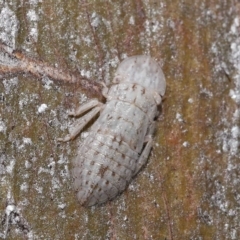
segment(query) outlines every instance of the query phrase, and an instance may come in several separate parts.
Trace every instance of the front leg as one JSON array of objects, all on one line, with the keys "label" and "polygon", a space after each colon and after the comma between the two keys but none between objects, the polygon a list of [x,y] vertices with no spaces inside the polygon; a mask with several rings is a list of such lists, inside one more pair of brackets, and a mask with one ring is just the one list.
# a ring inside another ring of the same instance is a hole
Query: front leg
[{"label": "front leg", "polygon": [[94,108],[86,114],[80,118],[74,123],[72,127],[69,131],[69,134],[67,135],[63,138],[58,138],[57,140],[62,142],[66,142],[71,140],[75,138],[90,121],[102,110],[103,106],[104,105],[100,102],[96,100],[91,100],[91,101],[79,107],[76,111],[72,112],[69,113],[70,116],[78,116],[83,113],[92,108]]},{"label": "front leg", "polygon": [[79,116],[83,113],[86,112],[91,109],[99,105],[99,104],[103,104],[98,101],[99,100],[94,99],[92,100],[91,100],[82,105],[81,105],[75,110],[68,113],[69,116],[75,116],[75,117]]}]

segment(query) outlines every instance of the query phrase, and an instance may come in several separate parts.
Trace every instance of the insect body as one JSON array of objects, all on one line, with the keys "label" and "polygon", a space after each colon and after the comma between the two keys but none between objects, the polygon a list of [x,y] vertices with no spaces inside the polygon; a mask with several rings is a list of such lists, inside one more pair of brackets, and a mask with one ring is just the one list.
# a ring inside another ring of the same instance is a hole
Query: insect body
[{"label": "insect body", "polygon": [[74,189],[77,193],[77,197],[81,204],[85,206],[91,206],[96,204],[100,204],[112,199],[126,188],[133,176],[137,174],[141,168],[146,162],[152,147],[152,135],[154,130],[155,120],[158,113],[157,108],[160,103],[165,92],[166,84],[164,75],[159,65],[150,57],[141,55],[131,57],[124,60],[119,66],[114,77],[113,84],[109,89],[105,88],[102,93],[106,98],[106,104],[93,100],[81,106],[74,112],[70,115],[77,116],[87,111],[90,111],[78,120],[78,122],[72,132],[60,141],[67,141],[75,137],[92,118],[100,112],[99,117],[92,126],[89,134],[83,142],[73,163],[73,168],[72,172]]}]

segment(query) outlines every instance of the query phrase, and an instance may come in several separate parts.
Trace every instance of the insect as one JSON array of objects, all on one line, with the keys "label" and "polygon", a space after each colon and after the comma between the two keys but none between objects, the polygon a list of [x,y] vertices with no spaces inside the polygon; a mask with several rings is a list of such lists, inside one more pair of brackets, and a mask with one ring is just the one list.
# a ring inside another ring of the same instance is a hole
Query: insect
[{"label": "insect", "polygon": [[99,113],[99,116],[90,129],[89,135],[85,138],[81,146],[73,163],[72,175],[73,179],[73,186],[77,194],[78,199],[82,205],[89,206],[100,204],[112,199],[120,193],[125,190],[131,180],[139,171],[146,162],[150,153],[153,142],[152,137],[155,125],[155,120],[158,114],[158,106],[161,102],[166,88],[166,84],[164,75],[158,63],[152,58],[148,56],[141,55],[128,58],[121,62],[116,71],[112,86],[109,89],[105,87],[103,90],[103,94],[106,99],[105,105],[97,100],[92,100],[81,106],[69,114],[76,117],[86,112],[88,112],[76,121],[75,126],[65,138],[57,140],[64,141],[68,141],[76,137],[82,130],[87,123]]}]

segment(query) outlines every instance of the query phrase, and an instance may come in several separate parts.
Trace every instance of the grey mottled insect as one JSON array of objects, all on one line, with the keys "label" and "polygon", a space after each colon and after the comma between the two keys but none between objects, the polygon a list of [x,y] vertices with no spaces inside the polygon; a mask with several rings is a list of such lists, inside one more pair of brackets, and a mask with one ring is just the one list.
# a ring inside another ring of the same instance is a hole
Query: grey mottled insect
[{"label": "grey mottled insect", "polygon": [[155,122],[154,120],[158,114],[157,108],[160,103],[165,92],[166,84],[164,75],[160,67],[156,61],[148,56],[141,55],[131,57],[124,60],[119,66],[114,77],[113,84],[109,89],[104,88],[103,94],[106,98],[106,104],[93,100],[79,107],[76,111],[69,115],[77,116],[88,111],[88,113],[79,119],[71,133],[59,141],[67,141],[76,137],[87,123],[100,112],[99,117],[92,126],[89,134],[83,142],[73,163],[73,168],[72,172],[74,189],[76,190],[78,199],[82,205],[89,206],[100,204],[112,199],[124,190],[132,179],[146,162],[152,147],[152,136],[154,129]]}]

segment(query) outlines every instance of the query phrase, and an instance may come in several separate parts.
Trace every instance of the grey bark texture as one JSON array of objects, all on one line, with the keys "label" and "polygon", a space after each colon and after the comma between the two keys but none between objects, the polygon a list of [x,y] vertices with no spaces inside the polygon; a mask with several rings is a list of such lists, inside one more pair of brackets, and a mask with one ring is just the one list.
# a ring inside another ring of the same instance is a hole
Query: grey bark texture
[{"label": "grey bark texture", "polygon": [[72,160],[76,154],[81,137],[67,143],[58,143],[57,138],[64,136],[73,120],[66,113],[85,101],[94,97],[95,91],[78,81],[70,82],[44,74],[43,76],[25,72],[18,73],[9,71],[8,75],[4,66],[14,64],[1,55],[0,63],[0,238],[15,239],[149,239],[157,240],[199,239],[239,239],[240,203],[239,179],[240,129],[240,4],[233,0],[197,0],[153,1],[149,0],[113,1],[15,0],[0,0],[0,40],[5,44],[27,55],[41,63],[65,73],[71,72],[81,80],[88,79],[99,87],[102,82],[109,85],[117,66],[125,56],[143,54],[150,55],[161,64],[167,83],[167,89],[156,131],[153,148],[148,163],[131,183],[127,190],[116,199],[99,207],[85,208],[79,205],[71,185],[70,169]]}]

